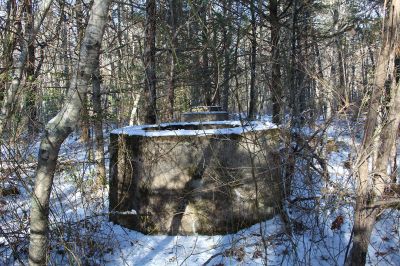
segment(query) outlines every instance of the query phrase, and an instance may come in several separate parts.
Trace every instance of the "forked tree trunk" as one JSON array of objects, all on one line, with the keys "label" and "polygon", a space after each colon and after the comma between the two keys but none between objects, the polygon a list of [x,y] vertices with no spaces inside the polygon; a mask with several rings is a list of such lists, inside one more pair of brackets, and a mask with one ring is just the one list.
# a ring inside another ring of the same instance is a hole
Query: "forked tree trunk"
[{"label": "forked tree trunk", "polygon": [[35,185],[31,206],[29,260],[30,265],[45,265],[47,261],[48,240],[49,220],[48,222],[49,208],[49,202],[57,160],[60,148],[63,142],[73,130],[77,126],[82,108],[82,102],[83,96],[87,93],[89,84],[97,66],[96,62],[98,58],[107,17],[110,0],[95,0],[91,9],[91,13],[80,50],[80,59],[74,71],[67,97],[64,105],[60,112],[51,120],[48,123],[45,130],[45,134],[41,141],[38,158],[38,166],[36,174]]},{"label": "forked tree trunk", "polygon": [[389,187],[391,180],[390,175],[387,174],[387,169],[390,162],[390,156],[397,137],[397,131],[400,120],[399,111],[400,113],[400,88],[399,84],[393,88],[393,97],[389,104],[390,108],[388,118],[384,121],[382,130],[379,135],[379,145],[373,148],[377,151],[376,163],[373,167],[373,182],[374,186],[372,188],[367,185],[368,179],[371,174],[368,170],[368,165],[367,161],[362,164],[359,169],[359,179],[357,192],[354,227],[354,236],[353,245],[347,265],[365,265],[371,234],[376,221],[377,216],[382,209],[376,206],[372,207],[370,206],[383,195],[386,187]]},{"label": "forked tree trunk", "polygon": [[[370,236],[380,209],[379,207],[372,207],[375,201],[382,197],[386,186],[390,182],[390,178],[387,174],[387,168],[391,151],[397,136],[397,130],[400,120],[398,114],[400,110],[400,86],[393,81],[391,100],[387,107],[388,113],[387,118],[379,124],[378,117],[383,104],[388,104],[382,100],[385,82],[388,76],[388,68],[393,62],[395,50],[398,45],[398,35],[397,30],[400,23],[400,0],[393,0],[388,5],[387,10],[390,12],[385,21],[385,26],[383,30],[383,45],[379,55],[375,71],[375,76],[368,114],[365,126],[364,137],[358,160],[358,169],[356,178],[357,182],[357,189],[354,228],[353,246],[346,262],[347,265],[365,265]],[[370,163],[373,154],[377,154],[375,163],[370,171]]]}]

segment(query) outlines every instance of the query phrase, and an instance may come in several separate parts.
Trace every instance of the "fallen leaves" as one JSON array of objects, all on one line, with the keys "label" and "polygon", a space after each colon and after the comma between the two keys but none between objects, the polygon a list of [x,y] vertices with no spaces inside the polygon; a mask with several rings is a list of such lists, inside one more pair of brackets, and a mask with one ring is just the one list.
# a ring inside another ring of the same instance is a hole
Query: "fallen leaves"
[{"label": "fallen leaves", "polygon": [[335,220],[333,221],[331,226],[331,230],[340,230],[342,225],[343,225],[344,221],[344,217],[342,215],[338,215],[340,216],[337,216]]}]

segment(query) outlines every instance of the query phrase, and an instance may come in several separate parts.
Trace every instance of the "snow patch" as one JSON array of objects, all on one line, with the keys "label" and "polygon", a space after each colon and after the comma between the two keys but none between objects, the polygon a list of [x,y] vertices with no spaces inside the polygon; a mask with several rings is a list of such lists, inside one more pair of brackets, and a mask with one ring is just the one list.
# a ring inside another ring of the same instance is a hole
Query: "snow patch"
[{"label": "snow patch", "polygon": [[[130,126],[117,129],[112,131],[111,134],[121,134],[133,136],[134,135],[150,137],[171,136],[196,136],[219,135],[242,134],[247,132],[264,130],[276,128],[278,127],[274,124],[266,121],[263,122],[259,121],[245,122],[237,121],[214,121],[210,122],[190,122],[168,123],[162,123],[158,125],[152,125]],[[184,127],[186,126],[202,126],[206,127],[195,130],[191,129],[164,129],[162,128],[179,127]],[[224,125],[229,127],[223,128],[211,129],[207,129],[207,125]]]}]

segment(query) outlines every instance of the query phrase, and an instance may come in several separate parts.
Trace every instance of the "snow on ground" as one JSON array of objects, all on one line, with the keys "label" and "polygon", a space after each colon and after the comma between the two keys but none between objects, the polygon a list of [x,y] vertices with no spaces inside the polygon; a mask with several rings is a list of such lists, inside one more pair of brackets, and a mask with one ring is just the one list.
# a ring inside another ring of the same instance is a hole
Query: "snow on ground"
[{"label": "snow on ground", "polygon": [[[326,154],[328,158],[329,182],[320,177],[309,165],[318,166],[313,158],[298,161],[290,199],[288,203],[287,215],[292,222],[293,235],[286,235],[280,215],[234,234],[215,236],[149,236],[108,222],[108,189],[99,189],[94,186],[95,170],[93,164],[89,161],[85,146],[72,135],[62,147],[60,154],[60,169],[57,173],[51,198],[51,265],[230,265],[342,265],[352,236],[353,210],[353,199],[350,194],[355,191],[350,171],[345,165],[351,151],[357,144],[357,140],[349,129],[349,125],[341,121],[333,123],[326,131],[328,139],[334,139],[340,148]],[[2,173],[7,173],[20,190],[20,194],[0,198],[0,265],[21,265],[26,263],[28,242],[29,192],[31,188],[34,171],[32,167],[18,168],[17,164],[8,159],[16,156],[17,147],[3,146],[1,150],[2,154]],[[369,265],[400,265],[400,211],[388,209],[382,213],[373,232],[367,260]],[[37,143],[27,148],[22,148],[18,158],[25,158],[27,162],[33,163],[39,147]],[[343,217],[343,224],[337,228],[332,228],[332,224],[339,217]],[[17,167],[15,173],[6,172],[12,167]]]},{"label": "snow on ground", "polygon": [[[119,226],[112,226],[115,234],[120,238],[119,249],[113,254],[109,254],[105,256],[106,265],[198,265],[206,264],[210,265],[223,264],[230,265],[240,263],[244,265],[263,264],[263,257],[260,255],[264,249],[260,236],[260,229],[263,230],[264,238],[275,238],[274,234],[282,230],[281,223],[278,217],[274,219],[239,232],[235,234],[222,236],[148,236],[125,229]],[[274,253],[285,250],[283,242],[276,244],[275,248],[269,247],[268,252],[272,259],[276,257]]]}]

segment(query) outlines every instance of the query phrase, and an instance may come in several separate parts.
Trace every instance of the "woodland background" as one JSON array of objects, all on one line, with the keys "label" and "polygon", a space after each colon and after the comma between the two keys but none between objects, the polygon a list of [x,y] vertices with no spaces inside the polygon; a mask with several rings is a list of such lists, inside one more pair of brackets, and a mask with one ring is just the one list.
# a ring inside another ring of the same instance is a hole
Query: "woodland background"
[{"label": "woodland background", "polygon": [[[233,119],[272,121],[293,133],[291,146],[297,165],[293,172],[300,192],[288,196],[288,214],[296,202],[312,201],[308,212],[301,216],[328,227],[341,215],[346,227],[345,247],[339,247],[338,255],[328,255],[327,263],[359,265],[376,261],[393,264],[399,261],[399,229],[392,229],[390,248],[367,253],[375,223],[380,221],[383,213],[391,227],[399,219],[397,185],[397,129],[399,124],[400,98],[398,82],[398,69],[400,62],[398,51],[400,1],[352,0],[272,0],[268,1],[226,0],[68,1],[0,0],[0,7],[0,126],[1,164],[0,171],[1,205],[0,258],[6,263],[25,263],[28,257],[29,231],[35,223],[44,237],[36,248],[31,236],[30,264],[43,264],[45,260],[83,264],[105,263],[106,254],[111,252],[96,235],[107,223],[101,212],[106,210],[107,172],[107,136],[111,129],[127,125],[179,121],[181,113],[202,105],[217,105],[230,112]],[[72,220],[59,216],[57,209],[66,200],[53,196],[58,187],[71,186],[71,194],[79,195],[80,207]],[[291,220],[292,231],[285,238],[284,243],[297,243],[295,235],[305,231],[307,222],[293,216]],[[86,229],[88,223],[95,227],[84,243],[80,243],[67,228]],[[92,249],[97,260],[82,261],[80,254]],[[314,263],[295,257],[283,263]],[[340,213],[334,211],[338,204],[350,207]],[[89,202],[98,202],[102,207],[91,209]],[[283,256],[296,253],[293,244]],[[332,173],[332,166],[343,169],[340,174]],[[263,262],[268,262],[264,240],[264,253]],[[29,213],[29,198],[33,195],[32,208]],[[331,211],[318,212],[323,205]],[[205,262],[217,258],[218,251]],[[31,254],[39,254],[36,263]]]}]

